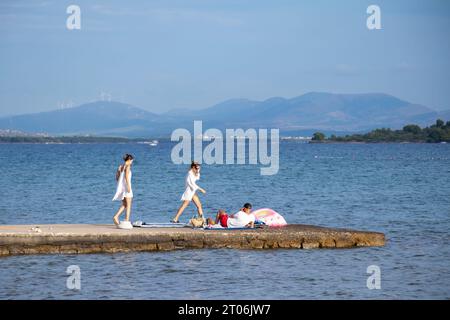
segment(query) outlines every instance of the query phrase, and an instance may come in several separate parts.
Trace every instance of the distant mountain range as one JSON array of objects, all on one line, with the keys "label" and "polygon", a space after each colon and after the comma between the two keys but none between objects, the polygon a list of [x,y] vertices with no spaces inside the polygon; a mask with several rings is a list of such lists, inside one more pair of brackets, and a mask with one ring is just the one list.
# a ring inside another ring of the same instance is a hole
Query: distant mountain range
[{"label": "distant mountain range", "polygon": [[31,133],[42,132],[54,135],[90,135],[137,137],[167,136],[176,128],[185,128],[192,130],[193,120],[202,120],[204,130],[211,127],[222,129],[227,128],[279,128],[283,134],[309,134],[318,130],[328,133],[346,133],[364,131],[380,127],[400,128],[406,124],[414,123],[423,126],[433,124],[437,118],[450,120],[450,111],[438,112],[425,106],[408,102],[386,94],[338,94],[313,92],[289,99],[275,97],[262,101],[256,101],[245,99],[232,99],[202,110],[174,110],[159,115],[131,105],[117,102],[99,101],[85,104],[71,108],[39,113],[11,116],[0,118],[0,130],[18,130]]}]

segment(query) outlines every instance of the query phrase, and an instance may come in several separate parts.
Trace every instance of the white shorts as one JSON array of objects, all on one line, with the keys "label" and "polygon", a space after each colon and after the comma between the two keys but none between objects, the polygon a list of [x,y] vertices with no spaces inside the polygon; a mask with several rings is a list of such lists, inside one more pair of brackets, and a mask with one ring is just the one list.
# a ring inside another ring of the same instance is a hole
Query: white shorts
[{"label": "white shorts", "polygon": [[133,198],[133,191],[129,192],[125,192],[123,196],[125,198]]}]

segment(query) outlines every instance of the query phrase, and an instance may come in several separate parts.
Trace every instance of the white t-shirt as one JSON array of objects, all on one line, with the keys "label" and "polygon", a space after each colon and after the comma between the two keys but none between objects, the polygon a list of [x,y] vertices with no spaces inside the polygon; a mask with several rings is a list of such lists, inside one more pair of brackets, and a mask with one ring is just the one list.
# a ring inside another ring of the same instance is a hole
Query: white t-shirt
[{"label": "white t-shirt", "polygon": [[236,228],[240,228],[244,227],[251,222],[255,222],[255,217],[252,213],[248,214],[242,211],[238,211],[234,216],[235,217],[229,217],[227,221],[227,226],[231,228],[235,227]]}]

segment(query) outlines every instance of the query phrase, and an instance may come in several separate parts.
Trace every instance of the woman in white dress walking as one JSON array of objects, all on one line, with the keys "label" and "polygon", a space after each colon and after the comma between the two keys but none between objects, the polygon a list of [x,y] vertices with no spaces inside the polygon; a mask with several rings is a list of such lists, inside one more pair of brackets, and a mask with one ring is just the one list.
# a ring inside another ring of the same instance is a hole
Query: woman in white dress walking
[{"label": "woman in white dress walking", "polygon": [[117,200],[122,201],[122,204],[113,218],[114,224],[119,227],[119,218],[122,213],[126,208],[125,222],[131,226],[130,220],[131,208],[133,196],[131,181],[132,176],[131,167],[134,157],[130,154],[125,154],[123,158],[125,162],[117,168],[116,175],[117,187],[116,192],[113,198],[113,201]]},{"label": "woman in white dress walking", "polygon": [[192,161],[190,168],[186,176],[185,183],[186,188],[181,198],[182,203],[176,214],[175,218],[170,221],[174,223],[179,223],[178,219],[192,200],[197,208],[199,216],[203,218],[203,212],[201,203],[199,198],[196,192],[197,190],[204,194],[206,191],[202,188],[197,185],[196,181],[200,179],[200,164],[194,161]]}]

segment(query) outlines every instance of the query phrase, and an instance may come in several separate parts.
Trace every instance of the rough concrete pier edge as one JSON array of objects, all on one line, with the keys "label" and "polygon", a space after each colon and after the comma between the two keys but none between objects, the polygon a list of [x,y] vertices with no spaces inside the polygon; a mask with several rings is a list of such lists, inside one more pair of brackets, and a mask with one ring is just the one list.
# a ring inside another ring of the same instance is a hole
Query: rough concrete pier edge
[{"label": "rough concrete pier edge", "polygon": [[279,228],[244,230],[207,230],[187,228],[135,228],[131,230],[120,230],[111,225],[77,224],[54,225],[39,225],[39,229],[35,229],[36,225],[0,225],[0,256],[32,254],[60,254],[108,253],[141,251],[162,251],[180,249],[218,248],[251,249],[266,249],[289,248],[302,249],[325,248],[342,248],[382,246],[386,243],[384,233],[322,227],[307,225],[294,224]]}]

